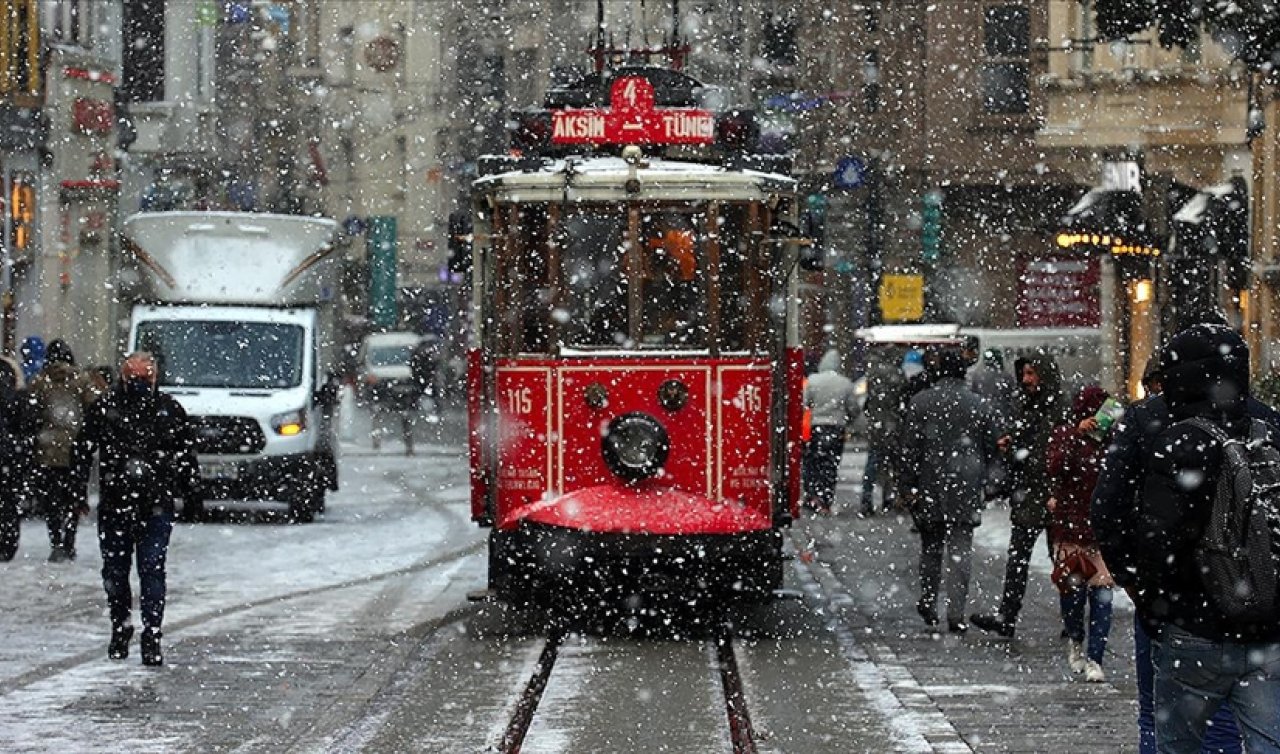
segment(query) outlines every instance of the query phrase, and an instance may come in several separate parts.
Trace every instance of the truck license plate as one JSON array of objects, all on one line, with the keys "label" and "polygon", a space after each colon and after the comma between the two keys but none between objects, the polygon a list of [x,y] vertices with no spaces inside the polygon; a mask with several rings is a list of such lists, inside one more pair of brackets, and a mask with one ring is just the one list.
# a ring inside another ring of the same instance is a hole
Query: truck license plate
[{"label": "truck license plate", "polygon": [[230,463],[204,463],[200,465],[201,478],[212,480],[234,480],[238,478],[238,467]]}]

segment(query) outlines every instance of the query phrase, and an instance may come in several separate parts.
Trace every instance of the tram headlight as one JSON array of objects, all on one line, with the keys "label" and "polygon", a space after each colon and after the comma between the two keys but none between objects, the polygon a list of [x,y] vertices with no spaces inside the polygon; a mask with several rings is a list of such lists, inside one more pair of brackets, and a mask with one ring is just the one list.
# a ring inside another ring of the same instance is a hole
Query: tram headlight
[{"label": "tram headlight", "polygon": [[635,482],[654,476],[664,465],[668,457],[670,445],[667,433],[661,424],[652,416],[642,413],[630,413],[615,418],[607,425],[602,444],[602,453],[607,466],[619,477],[628,482]]}]

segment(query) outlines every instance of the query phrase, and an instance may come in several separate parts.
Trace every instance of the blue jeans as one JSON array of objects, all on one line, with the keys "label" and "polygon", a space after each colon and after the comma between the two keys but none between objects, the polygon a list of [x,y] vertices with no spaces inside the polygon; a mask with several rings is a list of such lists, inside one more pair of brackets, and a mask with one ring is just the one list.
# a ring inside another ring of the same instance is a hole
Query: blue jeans
[{"label": "blue jeans", "polygon": [[132,562],[136,557],[140,586],[140,610],[144,627],[159,631],[162,624],[166,595],[165,562],[172,529],[172,517],[167,514],[153,515],[139,521],[131,516],[101,512],[99,518],[99,539],[103,563],[102,574],[113,629],[131,625],[131,610],[132,594],[130,584]]},{"label": "blue jeans", "polygon": [[892,476],[892,471],[889,467],[888,453],[884,447],[871,444],[868,449],[862,484],[861,497],[861,506],[864,511],[872,511],[874,507],[874,491],[875,486],[878,480],[882,490],[882,508],[887,510],[893,501]]},{"label": "blue jeans", "polygon": [[[1134,620],[1135,670],[1138,693],[1139,710],[1138,715],[1139,741],[1139,754],[1157,754],[1156,732],[1153,695],[1154,671],[1152,656],[1152,642],[1139,620]],[[1205,754],[1241,754],[1243,750],[1242,743],[1234,716],[1228,706],[1221,705],[1211,720],[1204,737],[1201,750]]]},{"label": "blue jeans", "polygon": [[1222,704],[1229,705],[1239,724],[1248,754],[1280,753],[1280,643],[1238,643],[1214,641],[1197,636],[1174,626],[1166,626],[1162,640],[1152,644],[1155,674],[1154,683],[1154,710],[1159,751],[1175,754],[1199,754],[1207,723]]},{"label": "blue jeans", "polygon": [[1060,607],[1065,630],[1069,638],[1075,642],[1083,642],[1085,638],[1085,607],[1087,601],[1089,610],[1087,657],[1100,665],[1104,657],[1112,620],[1112,590],[1108,587],[1083,587],[1060,594]]}]

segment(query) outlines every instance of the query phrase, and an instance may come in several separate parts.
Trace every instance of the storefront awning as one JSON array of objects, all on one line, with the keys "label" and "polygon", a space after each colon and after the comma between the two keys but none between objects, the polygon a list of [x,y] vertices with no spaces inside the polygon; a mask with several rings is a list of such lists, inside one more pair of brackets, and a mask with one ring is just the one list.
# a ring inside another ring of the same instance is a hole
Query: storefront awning
[{"label": "storefront awning", "polygon": [[1095,188],[1087,191],[1060,220],[1056,243],[1061,248],[1093,248],[1105,250],[1116,256],[1159,256],[1160,250],[1149,234],[1141,195],[1137,191]]},{"label": "storefront awning", "polygon": [[1136,192],[1095,188],[1088,191],[1067,213],[1060,222],[1063,230],[1115,235],[1135,236],[1145,229],[1145,220],[1143,216],[1141,195]]}]

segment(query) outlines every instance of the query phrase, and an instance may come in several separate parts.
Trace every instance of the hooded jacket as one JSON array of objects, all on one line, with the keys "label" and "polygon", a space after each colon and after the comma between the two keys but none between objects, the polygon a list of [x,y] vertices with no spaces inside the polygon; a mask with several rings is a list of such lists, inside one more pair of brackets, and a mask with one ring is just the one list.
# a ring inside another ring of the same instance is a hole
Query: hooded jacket
[{"label": "hooded jacket", "polygon": [[1169,623],[1212,641],[1280,641],[1280,625],[1241,625],[1227,620],[1216,608],[1202,584],[1194,554],[1209,516],[1222,458],[1221,446],[1212,435],[1182,420],[1200,416],[1218,424],[1232,437],[1246,437],[1249,431],[1248,392],[1249,349],[1237,333],[1222,325],[1197,325],[1176,335],[1161,352],[1161,369],[1164,379],[1164,395],[1173,423],[1157,435],[1147,458],[1136,542],[1136,598],[1140,617],[1155,636]]},{"label": "hooded jacket", "polygon": [[[1127,588],[1134,586],[1136,569],[1135,554],[1138,548],[1137,531],[1142,489],[1147,471],[1146,465],[1158,435],[1173,422],[1166,399],[1163,395],[1155,395],[1129,407],[1113,432],[1110,444],[1106,451],[1091,506],[1091,523],[1103,556],[1117,583]],[[1266,422],[1275,432],[1280,433],[1280,413],[1250,396],[1246,396],[1246,411],[1249,416]]]},{"label": "hooded jacket", "polygon": [[855,420],[859,410],[853,382],[839,372],[840,358],[838,351],[828,350],[819,363],[819,371],[809,377],[804,392],[804,405],[812,411],[812,426],[830,426],[843,428]]},{"label": "hooded jacket", "polygon": [[[1055,427],[1066,422],[1069,413],[1062,394],[1061,373],[1053,357],[1045,352],[1015,360],[1015,377],[1019,382],[1019,390],[1014,402],[1012,426],[1008,429],[1011,438],[1010,463],[1013,472],[1014,492],[1011,503],[1011,520],[1015,526],[1042,528],[1050,523],[1046,504],[1052,492],[1046,466],[1048,443]],[[1021,375],[1026,364],[1034,366],[1040,378],[1039,389],[1034,393],[1028,393],[1021,385]]]},{"label": "hooded jacket", "polygon": [[1096,385],[1088,385],[1081,389],[1074,400],[1071,421],[1055,428],[1047,449],[1046,470],[1052,482],[1052,493],[1057,505],[1051,514],[1050,541],[1057,543],[1072,543],[1088,547],[1096,544],[1089,518],[1090,499],[1096,485],[1106,445],[1104,441],[1079,433],[1078,424],[1096,413],[1108,397],[1106,391]]},{"label": "hooded jacket", "polygon": [[200,478],[194,440],[185,411],[175,398],[154,390],[146,395],[131,394],[120,385],[90,407],[86,424],[86,436],[98,452],[101,489],[99,516],[120,516],[139,520],[157,513],[174,514],[174,497],[182,497],[188,501],[199,495]]}]

